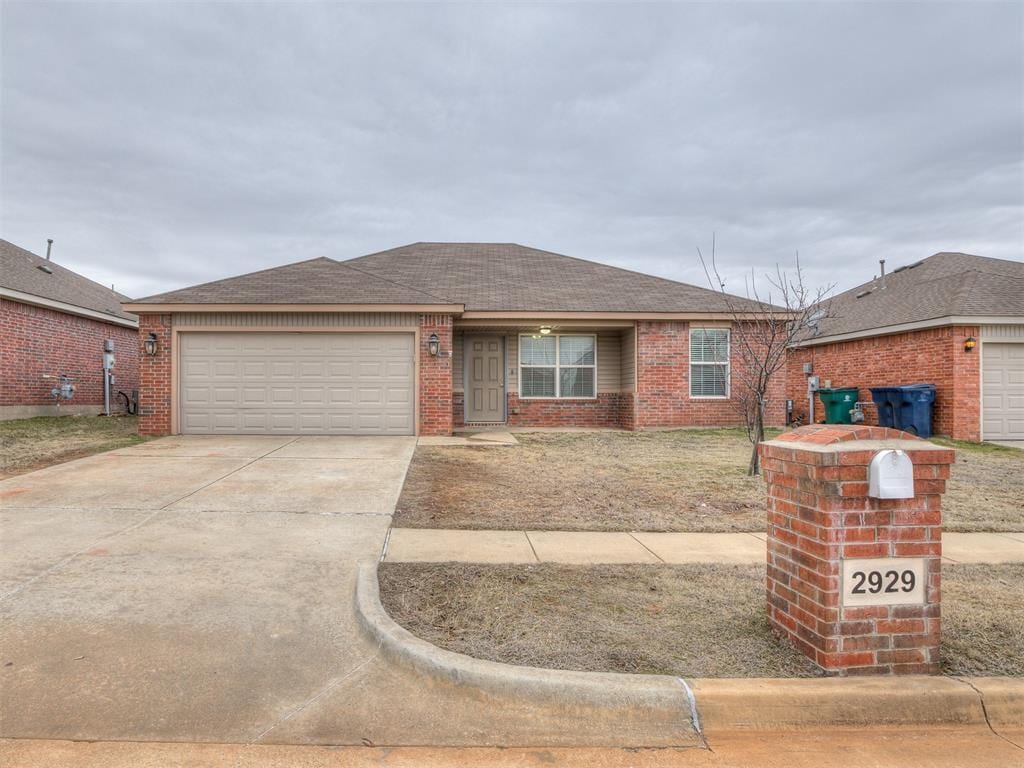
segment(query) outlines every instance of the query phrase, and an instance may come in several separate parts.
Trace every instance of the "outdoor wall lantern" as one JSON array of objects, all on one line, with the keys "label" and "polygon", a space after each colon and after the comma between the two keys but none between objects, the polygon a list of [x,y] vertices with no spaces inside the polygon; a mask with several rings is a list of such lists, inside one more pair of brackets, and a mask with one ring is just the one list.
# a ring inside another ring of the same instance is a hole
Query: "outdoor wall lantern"
[{"label": "outdoor wall lantern", "polygon": [[965,352],[971,352],[975,347],[977,343],[976,339],[972,336],[965,339],[964,344],[964,348]]},{"label": "outdoor wall lantern", "polygon": [[143,342],[144,351],[147,356],[156,356],[158,349],[158,344],[157,335],[151,332]]},{"label": "outdoor wall lantern", "polygon": [[439,341],[438,337],[436,333],[432,333],[429,338],[427,343],[429,355],[436,357],[439,353]]}]

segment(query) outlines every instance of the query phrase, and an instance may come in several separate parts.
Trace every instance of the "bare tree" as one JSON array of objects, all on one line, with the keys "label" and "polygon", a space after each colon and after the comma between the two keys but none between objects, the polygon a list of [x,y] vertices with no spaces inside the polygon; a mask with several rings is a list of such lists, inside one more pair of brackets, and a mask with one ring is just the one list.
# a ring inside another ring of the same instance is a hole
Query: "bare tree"
[{"label": "bare tree", "polygon": [[807,286],[797,252],[793,269],[787,272],[777,264],[773,274],[766,274],[767,291],[758,288],[753,269],[744,279],[744,298],[727,292],[725,281],[719,273],[713,237],[710,258],[706,259],[699,246],[697,251],[708,280],[713,289],[721,293],[732,321],[731,346],[736,365],[731,367],[733,398],[738,403],[752,448],[747,475],[760,474],[758,444],[764,440],[766,414],[772,402],[772,381],[783,374],[790,348],[803,337],[815,333],[819,322],[829,316],[830,309],[827,297],[835,285],[813,290]]}]

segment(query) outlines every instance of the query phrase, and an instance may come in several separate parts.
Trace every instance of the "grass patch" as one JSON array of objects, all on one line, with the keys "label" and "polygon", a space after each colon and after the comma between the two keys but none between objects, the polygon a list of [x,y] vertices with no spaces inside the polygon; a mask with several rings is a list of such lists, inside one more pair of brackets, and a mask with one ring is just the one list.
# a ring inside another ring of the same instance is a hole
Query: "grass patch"
[{"label": "grass patch", "polygon": [[530,433],[517,435],[520,445],[507,448],[420,447],[416,450],[395,515],[396,527],[518,529],[543,530],[756,531],[765,529],[764,487],[761,478],[746,476],[750,445],[743,430],[683,430],[656,432]]},{"label": "grass patch", "polygon": [[60,416],[0,421],[0,477],[8,477],[77,458],[144,442],[146,438],[141,438],[137,433],[137,418],[133,416]]},{"label": "grass patch", "polygon": [[943,529],[951,531],[1024,531],[1024,451],[988,443],[979,444],[936,438],[932,442],[957,449],[957,460],[953,467],[942,502],[943,516]]},{"label": "grass patch", "polygon": [[381,599],[396,622],[435,645],[482,659],[558,669],[663,674],[697,677],[802,677],[819,675],[818,669],[792,647],[776,638],[768,628],[764,608],[763,568],[709,564],[682,566],[500,566],[384,563],[380,568]]},{"label": "grass patch", "polygon": [[1024,564],[979,565],[944,566],[943,573],[942,660],[944,672],[956,675],[995,675],[1024,676]]},{"label": "grass patch", "polygon": [[[733,429],[648,432],[532,433],[518,434],[520,445],[509,447],[417,447],[393,520],[396,527],[518,530],[701,531],[705,532],[760,531],[766,530],[765,492],[762,478],[746,476],[750,446],[743,430]],[[959,454],[943,500],[944,528],[954,531],[1024,531],[1024,451],[987,444],[962,443],[936,439],[938,443],[956,448]]]},{"label": "grass patch", "polygon": [[[820,675],[820,671],[790,645],[774,636],[765,619],[764,567],[709,564],[678,566],[564,566],[560,565],[508,566],[385,563],[380,566],[381,598],[389,614],[411,632],[443,648],[488,660],[558,669],[663,674],[690,677],[803,677]],[[1001,565],[945,565],[943,571],[942,667],[945,674],[1024,676],[1024,564]]]}]

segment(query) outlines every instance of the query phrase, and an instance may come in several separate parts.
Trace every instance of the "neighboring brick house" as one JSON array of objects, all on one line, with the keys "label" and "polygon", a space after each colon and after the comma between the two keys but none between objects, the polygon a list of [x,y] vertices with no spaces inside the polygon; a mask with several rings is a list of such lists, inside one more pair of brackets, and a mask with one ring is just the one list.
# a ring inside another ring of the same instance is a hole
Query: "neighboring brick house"
[{"label": "neighboring brick house", "polygon": [[[446,434],[468,425],[620,427],[632,429],[741,424],[730,306],[756,310],[755,304],[698,287],[513,244],[418,243],[347,261],[318,258],[146,298],[125,305],[140,316],[140,333],[156,350],[141,359],[140,430],[144,433]],[[780,375],[773,393],[768,422],[780,425],[784,418],[785,379]]]},{"label": "neighboring brick house", "polygon": [[[937,433],[972,442],[983,440],[1024,440],[1024,263],[957,253],[939,253],[838,295],[830,303],[830,316],[820,322],[816,336],[801,343],[788,360],[787,390],[797,413],[807,414],[808,402],[804,363],[810,363],[822,386],[858,387],[869,425],[878,421],[868,388],[926,382],[936,385],[933,430]],[[815,400],[815,419],[824,415],[819,398]]]},{"label": "neighboring brick house", "polygon": [[[138,365],[139,351],[137,318],[122,309],[121,302],[127,298],[56,263],[0,239],[0,420],[46,415],[102,413],[104,404],[104,382],[103,359],[105,341],[112,341],[115,359],[112,409],[121,410],[123,401],[116,397],[117,389],[130,393],[138,387]],[[70,375],[75,386],[74,397],[58,404],[51,393],[61,374]]]}]

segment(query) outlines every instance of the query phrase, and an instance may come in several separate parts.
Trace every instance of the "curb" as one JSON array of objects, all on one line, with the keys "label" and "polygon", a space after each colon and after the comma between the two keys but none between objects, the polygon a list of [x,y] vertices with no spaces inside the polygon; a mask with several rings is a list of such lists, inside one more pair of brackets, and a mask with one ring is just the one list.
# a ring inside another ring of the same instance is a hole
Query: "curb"
[{"label": "curb", "polygon": [[429,678],[478,695],[482,693],[492,698],[515,699],[531,704],[553,707],[564,712],[574,710],[601,710],[633,720],[649,717],[662,722],[671,721],[684,725],[696,739],[700,737],[689,687],[682,679],[665,676],[569,671],[527,667],[482,660],[442,649],[413,635],[395,622],[387,613],[380,602],[376,563],[359,563],[355,597],[357,617],[361,626],[387,659]]},{"label": "curb", "polygon": [[986,714],[979,693],[966,684],[951,678],[919,676],[906,677],[782,679],[700,679],[692,683],[702,721],[708,730],[729,731],[737,730],[906,726],[944,726],[986,725]]}]

